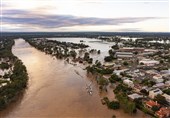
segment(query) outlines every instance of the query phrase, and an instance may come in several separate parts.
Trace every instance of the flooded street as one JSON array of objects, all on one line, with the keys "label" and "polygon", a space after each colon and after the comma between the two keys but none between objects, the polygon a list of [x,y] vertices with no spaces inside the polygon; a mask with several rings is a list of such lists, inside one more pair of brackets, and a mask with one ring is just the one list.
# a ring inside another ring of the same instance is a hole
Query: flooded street
[{"label": "flooded street", "polygon": [[16,103],[14,103],[6,109],[0,113],[2,117],[10,118],[27,117],[41,117],[45,118],[50,117],[103,117],[111,118],[114,114],[117,117],[122,118],[129,117],[127,118],[134,117],[146,117],[143,113],[139,111],[136,115],[132,116],[125,114],[122,110],[118,110],[114,111],[109,109],[101,103],[101,98],[95,83],[92,83],[93,87],[93,96],[89,95],[86,90],[86,84],[89,84],[92,80],[86,76],[86,72],[81,68],[85,68],[82,66],[73,66],[69,64],[65,64],[64,61],[56,59],[32,47],[22,39],[17,39],[19,40],[15,40],[15,44],[13,48],[13,54],[17,56],[23,62],[27,69],[29,77],[28,86],[22,98]]}]

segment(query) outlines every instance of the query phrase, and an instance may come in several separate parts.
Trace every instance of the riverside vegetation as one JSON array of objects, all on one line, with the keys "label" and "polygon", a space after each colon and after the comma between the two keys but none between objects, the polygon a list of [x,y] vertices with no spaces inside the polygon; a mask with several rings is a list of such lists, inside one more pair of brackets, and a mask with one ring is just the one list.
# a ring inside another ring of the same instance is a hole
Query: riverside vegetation
[{"label": "riverside vegetation", "polygon": [[14,45],[14,40],[12,39],[0,39],[0,71],[1,69],[0,78],[0,110],[4,109],[8,104],[17,99],[17,98],[23,91],[26,88],[27,84],[28,76],[26,68],[21,61],[17,57],[13,55],[11,50],[13,45]]}]

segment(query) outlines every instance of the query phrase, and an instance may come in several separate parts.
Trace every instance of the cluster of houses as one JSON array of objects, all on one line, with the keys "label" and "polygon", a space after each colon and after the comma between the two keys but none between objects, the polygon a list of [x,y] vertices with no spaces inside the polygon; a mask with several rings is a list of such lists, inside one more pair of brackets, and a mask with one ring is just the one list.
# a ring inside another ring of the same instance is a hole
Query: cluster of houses
[{"label": "cluster of houses", "polygon": [[[115,70],[114,69],[114,73],[120,77],[122,79],[123,83],[124,84],[133,89],[133,93],[129,94],[128,97],[132,100],[140,98],[141,99],[145,98],[144,105],[145,107],[150,110],[154,106],[158,106],[160,109],[158,111],[154,112],[154,114],[156,117],[163,118],[170,117],[170,95],[167,94],[162,91],[169,88],[170,88],[170,69],[168,70],[164,70],[158,71],[155,69],[153,69],[157,66],[161,66],[160,61],[161,60],[153,60],[155,59],[149,57],[148,55],[154,54],[159,51],[156,51],[158,50],[139,48],[129,48],[123,47],[125,48],[121,48],[115,52],[115,56],[117,59],[118,60],[126,60],[126,61],[135,59],[138,60],[137,63],[136,67],[133,67],[121,68],[121,65],[119,69]],[[162,95],[166,100],[168,104],[165,106],[157,103],[157,101],[154,101],[154,98],[158,95]],[[152,84],[145,84],[141,83],[145,80],[146,82],[151,80]],[[147,96],[141,93],[141,90],[144,90],[149,93],[148,94]],[[129,76],[123,76],[119,73],[126,73],[124,74]],[[147,101],[146,99],[147,97]]]},{"label": "cluster of houses", "polygon": [[[12,67],[8,69],[1,69],[0,67],[0,88],[7,85],[8,83],[9,81],[10,83],[10,78],[9,77],[5,77],[5,75],[11,74],[12,72],[13,67]],[[8,60],[8,59],[1,58],[0,61],[0,66],[3,62],[6,63],[10,63]]]},{"label": "cluster of houses", "polygon": [[131,47],[122,47],[124,48],[120,48],[120,49],[116,51],[115,56],[115,57],[120,58],[124,58],[124,59],[128,58],[126,59],[133,58],[136,56],[137,53],[139,57],[140,56],[145,56],[156,53],[157,51],[158,50],[148,49],[143,48],[139,48],[133,47],[135,48]]}]

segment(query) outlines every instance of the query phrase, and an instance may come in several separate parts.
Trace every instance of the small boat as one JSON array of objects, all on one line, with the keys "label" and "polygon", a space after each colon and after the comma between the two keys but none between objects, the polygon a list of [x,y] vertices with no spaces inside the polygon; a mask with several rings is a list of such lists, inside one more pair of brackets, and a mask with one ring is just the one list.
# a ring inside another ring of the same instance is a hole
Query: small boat
[{"label": "small boat", "polygon": [[91,84],[93,83],[88,84],[90,85],[86,85],[87,92],[88,92],[91,96],[93,92],[92,88],[92,85]]},{"label": "small boat", "polygon": [[90,91],[89,94],[92,95],[92,91]]}]

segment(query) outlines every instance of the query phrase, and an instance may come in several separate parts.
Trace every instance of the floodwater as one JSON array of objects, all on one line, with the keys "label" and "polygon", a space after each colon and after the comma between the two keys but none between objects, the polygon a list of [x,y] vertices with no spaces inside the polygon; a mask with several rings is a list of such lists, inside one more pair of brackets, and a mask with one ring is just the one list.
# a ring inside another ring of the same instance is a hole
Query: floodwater
[{"label": "floodwater", "polygon": [[[100,50],[101,52],[101,54],[100,55],[96,54],[92,54],[90,55],[93,59],[95,63],[96,60],[98,60],[103,63],[103,60],[105,56],[108,56],[108,50],[111,49],[111,45],[112,46],[116,43],[112,42],[108,42],[92,38],[48,38],[48,40],[55,40],[63,42],[70,42],[77,43],[81,43],[85,44],[89,46],[87,49],[88,50],[93,49]],[[82,41],[84,42],[79,42]]]},{"label": "floodwater", "polygon": [[[129,118],[134,117],[143,118],[147,116],[138,110],[137,114],[132,116],[125,113],[121,110],[110,110],[105,106],[101,104],[101,95],[99,94],[97,85],[93,82],[91,77],[87,77],[86,72],[81,68],[84,68],[83,65],[73,66],[69,64],[65,64],[64,61],[56,59],[32,47],[22,39],[17,39],[14,46],[12,50],[15,55],[23,62],[27,69],[29,77],[28,86],[24,93],[20,99],[12,104],[5,110],[0,112],[0,117],[11,118],[27,118],[25,117],[32,118],[40,118],[59,117],[64,118],[69,117],[85,117],[85,118],[89,117],[94,118],[94,117],[99,118],[99,117],[104,118],[111,118],[114,114],[119,118]],[[86,90],[86,84],[89,84],[91,81],[93,86],[93,94],[89,95]]]}]

